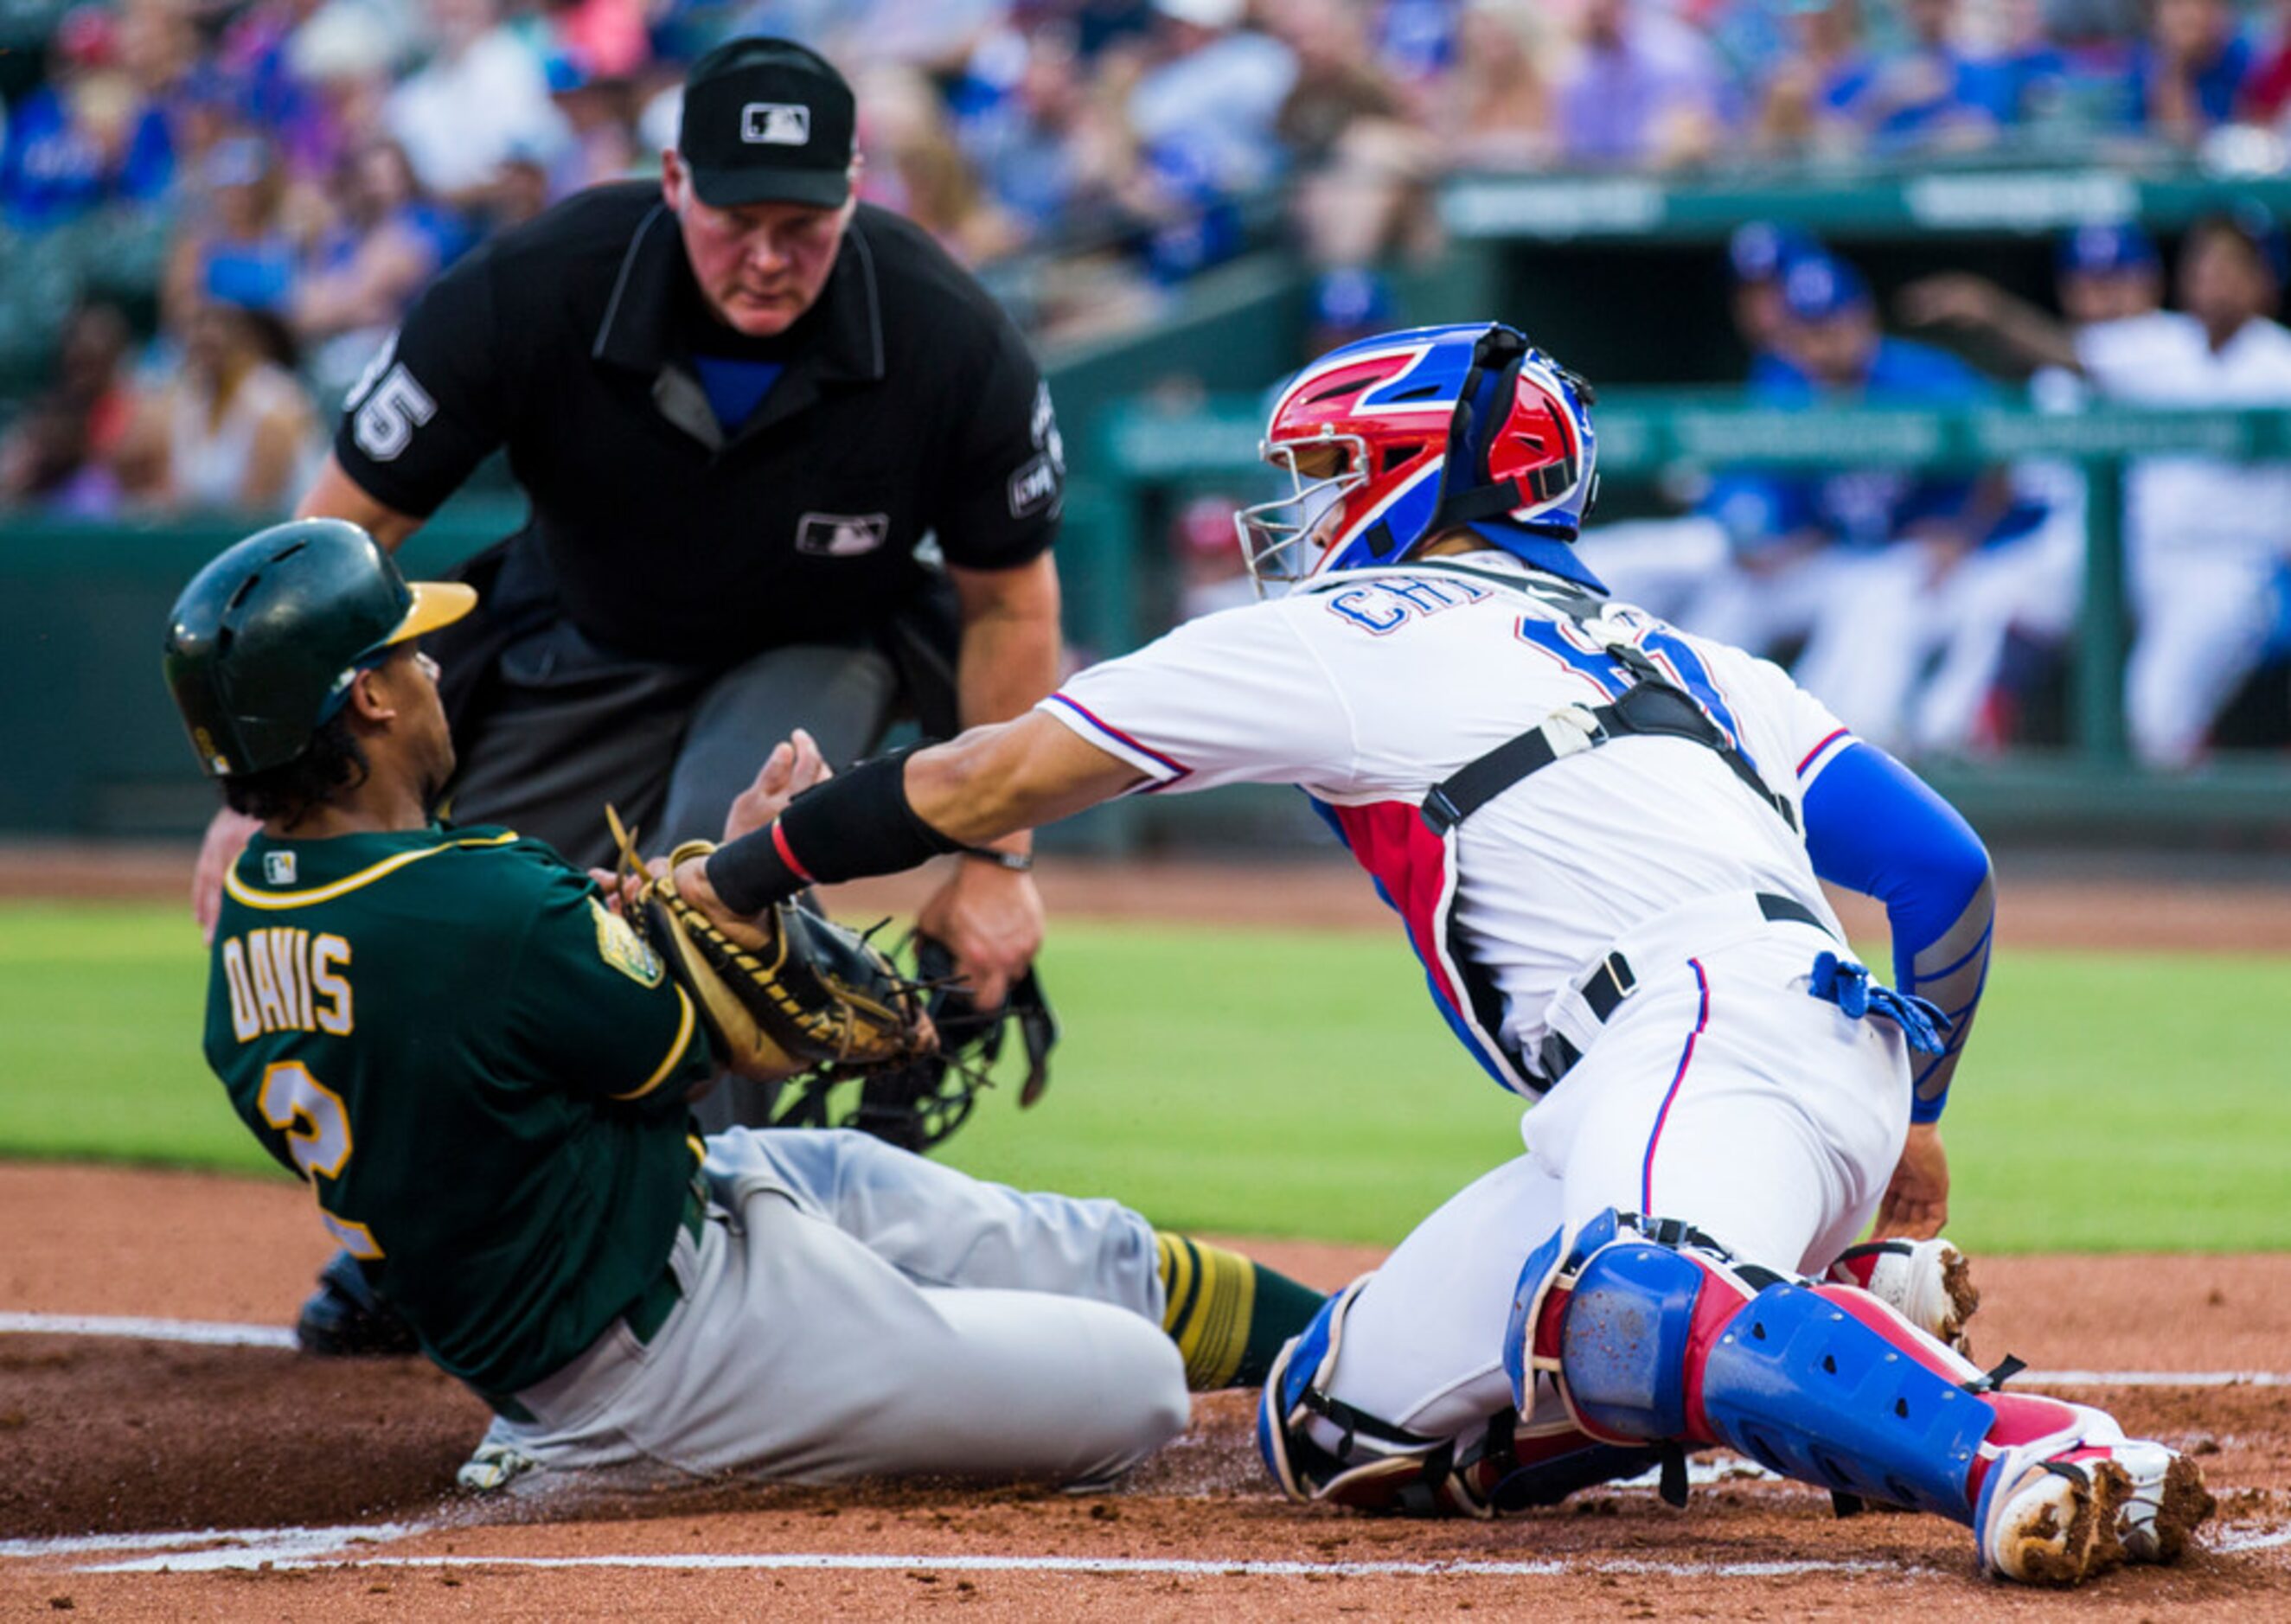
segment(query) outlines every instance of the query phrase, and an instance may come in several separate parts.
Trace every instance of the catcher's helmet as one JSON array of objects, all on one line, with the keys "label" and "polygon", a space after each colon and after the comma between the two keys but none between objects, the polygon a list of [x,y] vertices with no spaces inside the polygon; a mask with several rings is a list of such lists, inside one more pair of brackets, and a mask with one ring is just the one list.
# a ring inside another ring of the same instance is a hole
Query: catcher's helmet
[{"label": "catcher's helmet", "polygon": [[458,619],[476,605],[475,591],[460,583],[407,583],[389,555],[361,527],[338,519],[302,519],[269,527],[234,544],[197,572],[172,609],[165,641],[164,671],[204,771],[212,778],[255,773],[292,762],[307,749],[316,731],[339,710],[357,673],[407,640]]},{"label": "catcher's helmet", "polygon": [[1596,495],[1596,447],[1588,385],[1506,326],[1460,325],[1406,330],[1346,345],[1310,364],[1281,391],[1260,454],[1290,476],[1289,494],[1244,509],[1235,517],[1245,557],[1258,584],[1394,562],[1440,534],[1467,525],[1487,542],[1553,574],[1596,588],[1599,584],[1570,550]]}]

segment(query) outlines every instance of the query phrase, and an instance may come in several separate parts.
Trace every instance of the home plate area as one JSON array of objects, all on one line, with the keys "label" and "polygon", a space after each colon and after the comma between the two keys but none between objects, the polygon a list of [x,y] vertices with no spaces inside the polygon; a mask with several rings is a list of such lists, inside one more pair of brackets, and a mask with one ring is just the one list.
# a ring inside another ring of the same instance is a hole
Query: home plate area
[{"label": "home plate area", "polygon": [[[1791,1618],[1937,1611],[1948,1617],[2079,1612],[2291,1620],[2291,1258],[1990,1258],[1976,1264],[1985,1301],[1973,1337],[1984,1363],[2014,1352],[2034,1367],[2015,1380],[2110,1407],[2129,1427],[2196,1454],[2221,1499],[2221,1515],[2181,1565],[2114,1572],[2071,1597],[2006,1587],[1976,1575],[1966,1532],[1928,1517],[1874,1512],[1840,1520],[1826,1497],[1717,1453],[1698,1461],[1687,1508],[1662,1505],[1649,1484],[1613,1484],[1552,1508],[1484,1524],[1373,1518],[1281,1501],[1255,1459],[1247,1394],[1202,1398],[1192,1430],[1109,1493],[954,1484],[803,1488],[617,1483],[486,1499],[453,1494],[452,1475],[486,1422],[477,1400],[420,1361],[312,1362],[279,1345],[282,1325],[323,1251],[291,1186],[187,1175],[20,1167],[0,1170],[0,1221],[21,1242],[0,1270],[0,1617],[72,1611],[117,1619],[888,1616],[952,1608],[972,1619],[1291,1619],[1315,1615]],[[1375,1263],[1359,1248],[1251,1242],[1275,1266],[1327,1286]]]}]

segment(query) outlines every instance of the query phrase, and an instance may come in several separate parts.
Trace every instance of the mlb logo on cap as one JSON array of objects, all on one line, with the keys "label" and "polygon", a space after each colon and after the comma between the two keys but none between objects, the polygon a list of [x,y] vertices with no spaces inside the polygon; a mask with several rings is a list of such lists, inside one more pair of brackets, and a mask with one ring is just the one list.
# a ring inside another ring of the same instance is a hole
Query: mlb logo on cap
[{"label": "mlb logo on cap", "polygon": [[750,102],[742,109],[741,141],[752,144],[779,146],[802,146],[808,143],[810,133],[810,109],[800,104]]},{"label": "mlb logo on cap", "polygon": [[703,56],[687,76],[677,147],[699,200],[712,207],[730,209],[760,203],[785,203],[821,208],[838,208],[848,199],[856,136],[856,108],[849,86],[836,69],[818,54],[792,41],[763,36],[744,36],[724,43]]}]

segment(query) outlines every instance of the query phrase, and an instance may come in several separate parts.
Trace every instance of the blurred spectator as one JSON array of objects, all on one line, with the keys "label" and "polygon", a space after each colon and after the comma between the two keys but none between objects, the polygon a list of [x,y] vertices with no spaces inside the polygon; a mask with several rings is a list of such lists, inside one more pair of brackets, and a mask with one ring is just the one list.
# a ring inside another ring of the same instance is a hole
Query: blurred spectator
[{"label": "blurred spectator", "polygon": [[1274,0],[1259,11],[1269,32],[1294,54],[1294,80],[1278,109],[1273,130],[1295,165],[1308,170],[1330,161],[1345,132],[1363,120],[1395,121],[1403,117],[1401,98],[1387,73],[1372,57],[1365,17],[1349,0]]},{"label": "blurred spectator", "polygon": [[549,200],[600,183],[630,178],[641,169],[635,132],[634,82],[626,76],[592,73],[578,53],[559,52],[544,62],[544,75],[553,103],[562,117],[567,138],[552,162],[547,149],[523,141],[512,144],[512,157],[541,162],[550,172]]},{"label": "blurred spectator", "polygon": [[1458,61],[1453,85],[1434,113],[1432,125],[1441,135],[1449,162],[1460,167],[1532,168],[1549,163],[1559,149],[1553,100],[1541,65],[1553,52],[1552,26],[1536,0],[1468,0],[1459,18]]},{"label": "blurred spectator", "polygon": [[426,190],[454,207],[482,207],[503,163],[520,147],[553,156],[569,138],[564,118],[551,101],[542,62],[500,20],[496,0],[423,0],[435,45],[428,62],[391,93],[385,110],[389,131],[399,141]]},{"label": "blurred spectator", "polygon": [[49,52],[49,78],[9,111],[4,153],[0,153],[0,211],[12,229],[30,233],[65,224],[109,203],[150,203],[159,198],[173,176],[173,145],[163,113],[119,64],[119,28],[110,12],[84,4],[64,14]]},{"label": "blurred spectator", "polygon": [[1850,103],[1850,111],[1867,133],[1874,149],[1966,149],[1990,143],[2014,111],[2006,96],[2010,87],[1990,60],[1968,55],[1959,37],[1960,7],[1957,0],[1905,0],[1901,9],[1909,35],[1901,48],[1880,56],[1866,88]]},{"label": "blurred spectator", "polygon": [[119,507],[118,481],[111,465],[133,418],[133,398],[123,373],[131,335],[125,318],[115,305],[92,304],[79,307],[68,317],[59,340],[55,377],[49,390],[29,404],[0,443],[0,502],[35,504],[53,512],[84,518],[109,517]]},{"label": "blurred spectator", "polygon": [[1021,241],[1022,229],[985,190],[954,136],[944,103],[928,80],[912,68],[883,63],[864,73],[858,86],[860,105],[865,109],[862,150],[868,161],[862,189],[870,199],[898,210],[929,232],[959,262],[972,267],[1009,253]]},{"label": "blurred spectator", "polygon": [[1369,38],[1360,16],[1343,0],[1283,0],[1266,14],[1270,27],[1295,53],[1298,74],[1274,124],[1296,170],[1290,205],[1308,260],[1318,267],[1363,267],[1403,247],[1428,248],[1435,236],[1428,196],[1440,154],[1432,138],[1406,120],[1400,94],[1387,76],[1368,61]]},{"label": "blurred spectator", "polygon": [[1990,81],[1988,101],[2001,120],[2021,130],[2042,130],[2063,125],[2085,114],[2078,103],[2086,78],[2055,35],[2049,31],[2043,0],[1991,0],[1998,36],[1996,49],[1980,66]]},{"label": "blurred spectator", "polygon": [[650,52],[646,6],[641,0],[546,0],[545,9],[554,52],[577,64],[583,76],[591,80],[625,81],[647,61]]},{"label": "blurred spectator", "polygon": [[2271,46],[2262,59],[2256,62],[2244,83],[2239,113],[2245,119],[2266,125],[2278,125],[2291,108],[2291,0],[2276,0]]},{"label": "blurred spectator", "polygon": [[2191,141],[2232,118],[2252,66],[2252,51],[2238,29],[2238,17],[2227,0],[2153,0],[2150,34],[2134,55],[2128,85],[2134,122],[2150,132],[2176,141]]},{"label": "blurred spectator", "polygon": [[387,139],[375,139],[344,159],[335,190],[341,213],[309,244],[286,313],[290,326],[307,350],[306,373],[323,400],[338,401],[430,279],[467,245],[467,232],[454,219],[423,197],[402,149]]},{"label": "blurred spectator", "polygon": [[1152,161],[1172,175],[1196,177],[1199,187],[1226,197],[1256,190],[1274,181],[1282,167],[1282,155],[1274,130],[1276,118],[1298,76],[1298,64],[1290,48],[1262,33],[1242,27],[1247,0],[1156,0],[1156,56],[1128,99],[1128,118]]},{"label": "blurred spectator", "polygon": [[1042,25],[1025,34],[1005,36],[1011,50],[1000,64],[1004,84],[972,99],[960,128],[961,138],[992,196],[1033,240],[1054,238],[1061,233],[1089,238],[1128,229],[1138,223],[1136,207],[1140,184],[1137,146],[1119,107],[1112,105],[1089,77],[1071,29]]},{"label": "blurred spectator", "polygon": [[1558,90],[1558,134],[1563,155],[1572,163],[1605,166],[1667,167],[1702,161],[1712,153],[1719,135],[1717,63],[1706,38],[1695,30],[1634,0],[1583,0],[1576,66]]},{"label": "blurred spectator", "polygon": [[[1934,646],[1934,591],[1979,548],[2026,530],[2042,516],[2014,505],[2008,484],[1997,473],[1973,478],[1895,468],[1850,468],[1740,479],[1732,498],[1738,519],[1748,510],[1758,517],[1739,537],[1734,567],[1704,591],[1685,621],[1699,632],[1764,653],[1801,636],[1805,645],[1795,669],[1858,733],[1888,748],[1900,743],[1919,675]],[[1869,403],[1971,405],[1988,398],[1988,387],[1970,368],[1944,352],[1883,334],[1867,285],[1851,265],[1824,254],[1791,260],[1783,274],[1781,350],[1796,372],[1756,385],[1752,398],[1793,410]]]},{"label": "blurred spectator", "polygon": [[267,100],[278,109],[273,123],[292,177],[328,184],[353,149],[384,130],[384,111],[392,88],[390,69],[398,50],[397,36],[371,7],[353,0],[330,0],[283,36],[276,60],[255,77],[258,107]]},{"label": "blurred spectator", "polygon": [[193,310],[185,326],[181,372],[141,402],[119,460],[136,481],[135,495],[165,511],[283,512],[316,470],[323,447],[316,406],[292,370],[293,346],[277,316],[210,297]]},{"label": "blurred spectator", "polygon": [[1788,13],[1792,33],[1791,44],[1768,74],[1761,92],[1752,133],[1756,149],[1771,157],[1819,157],[1849,155],[1861,149],[1862,131],[1853,109],[1874,81],[1875,67],[1862,45],[1860,12],[1855,0],[1797,0]]},{"label": "blurred spectator", "polygon": [[274,151],[262,137],[240,134],[213,147],[199,166],[187,226],[177,237],[166,275],[164,309],[179,318],[205,299],[220,298],[245,307],[283,312],[292,301],[299,251],[282,218],[284,183]]}]

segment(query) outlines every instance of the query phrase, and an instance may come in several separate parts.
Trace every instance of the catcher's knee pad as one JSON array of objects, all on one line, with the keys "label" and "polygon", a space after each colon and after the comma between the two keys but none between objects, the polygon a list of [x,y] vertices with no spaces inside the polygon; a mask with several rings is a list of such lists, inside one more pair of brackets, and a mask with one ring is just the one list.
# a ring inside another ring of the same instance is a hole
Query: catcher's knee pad
[{"label": "catcher's knee pad", "polygon": [[1492,1508],[1458,1477],[1455,1441],[1420,1435],[1338,1400],[1330,1394],[1346,1316],[1371,1275],[1330,1298],[1306,1328],[1275,1359],[1261,1395],[1256,1434],[1260,1453],[1286,1496],[1298,1501],[1327,1501],[1357,1509],[1427,1515],[1466,1515],[1487,1517]]},{"label": "catcher's knee pad", "polygon": [[1605,1214],[1588,1226],[1540,1282],[1523,1282],[1515,1309],[1514,1348],[1523,1372],[1550,1371],[1570,1412],[1592,1437],[1613,1442],[1725,1443],[1781,1474],[1843,1493],[1884,1499],[1968,1521],[1965,1483],[1977,1448],[1995,1420],[1995,1408],[1975,1390],[1981,1374],[1861,1290],[1809,1285],[1732,1261],[1720,1248],[1683,1226]]}]

